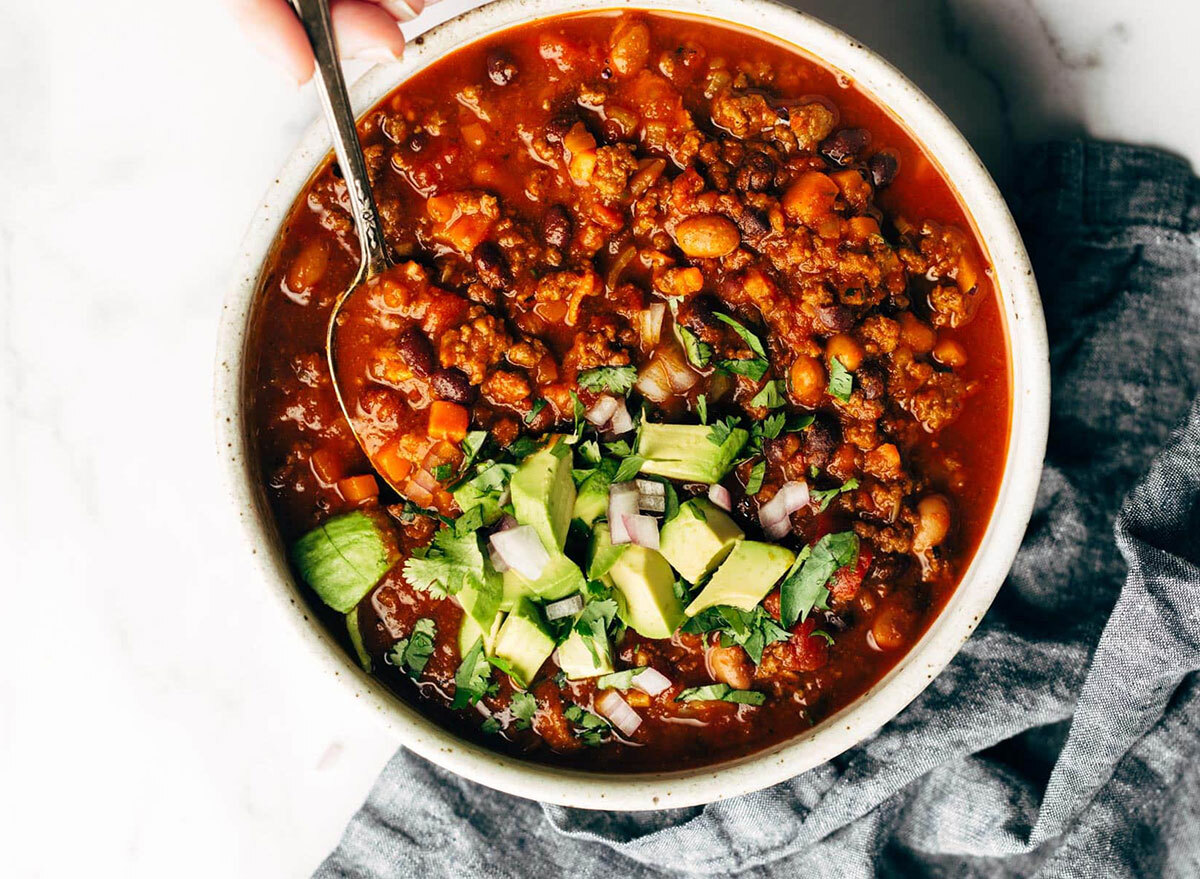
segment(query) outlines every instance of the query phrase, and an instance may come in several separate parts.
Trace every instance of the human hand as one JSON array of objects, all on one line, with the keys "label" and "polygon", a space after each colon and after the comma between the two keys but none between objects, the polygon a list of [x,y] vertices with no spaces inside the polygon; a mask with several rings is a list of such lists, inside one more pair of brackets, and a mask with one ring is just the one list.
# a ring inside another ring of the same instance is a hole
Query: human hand
[{"label": "human hand", "polygon": [[[340,54],[343,59],[359,59],[385,62],[398,60],[406,42],[397,24],[416,18],[428,0],[330,0],[331,16]],[[265,53],[277,61],[300,83],[308,82],[314,72],[314,59],[304,30],[288,0],[226,0],[245,31]]]}]

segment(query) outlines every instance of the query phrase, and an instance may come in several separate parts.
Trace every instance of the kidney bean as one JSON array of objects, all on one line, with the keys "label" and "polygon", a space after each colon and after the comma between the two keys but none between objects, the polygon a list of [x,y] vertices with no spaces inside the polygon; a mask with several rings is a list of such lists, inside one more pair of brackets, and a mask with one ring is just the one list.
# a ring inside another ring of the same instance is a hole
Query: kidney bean
[{"label": "kidney bean", "polygon": [[572,228],[572,223],[565,209],[559,205],[555,205],[545,212],[543,223],[543,231],[544,239],[549,246],[562,250],[566,248],[571,238]]},{"label": "kidney bean", "polygon": [[829,160],[839,165],[847,165],[854,161],[859,153],[869,145],[871,137],[870,132],[865,129],[856,128],[838,130],[822,141],[819,147],[819,152]]},{"label": "kidney bean", "polygon": [[441,399],[462,404],[469,404],[473,402],[477,391],[470,383],[466,374],[456,368],[443,368],[434,373],[431,379],[431,385],[434,391]]},{"label": "kidney bean", "polygon": [[818,413],[812,425],[800,432],[802,449],[807,459],[818,466],[822,466],[841,442],[841,431],[836,419],[825,413]]},{"label": "kidney bean", "polygon": [[758,213],[752,210],[747,210],[737,221],[738,227],[744,237],[751,238],[759,236],[766,233],[770,228],[767,220]]},{"label": "kidney bean", "polygon": [[513,281],[511,270],[499,248],[494,242],[486,241],[479,244],[473,252],[472,257],[475,268],[484,284],[496,290],[504,290],[511,286]]},{"label": "kidney bean", "polygon": [[886,373],[882,365],[875,360],[861,365],[855,376],[855,384],[866,400],[874,400],[882,397],[886,390]]},{"label": "kidney bean", "polygon": [[433,347],[428,338],[419,328],[414,326],[404,331],[396,341],[396,346],[401,357],[413,372],[420,376],[428,376],[434,368],[435,362]]},{"label": "kidney bean", "polygon": [[488,53],[486,64],[489,79],[498,86],[504,86],[510,83],[517,75],[518,69],[515,61],[509,53],[502,49],[497,48]]},{"label": "kidney bean", "polygon": [[899,161],[895,154],[889,151],[883,151],[872,155],[868,161],[868,166],[874,185],[877,189],[888,186],[897,176],[899,169]]},{"label": "kidney bean", "polygon": [[850,308],[839,304],[827,305],[817,308],[817,316],[823,325],[834,331],[845,331],[854,325],[854,315]]}]

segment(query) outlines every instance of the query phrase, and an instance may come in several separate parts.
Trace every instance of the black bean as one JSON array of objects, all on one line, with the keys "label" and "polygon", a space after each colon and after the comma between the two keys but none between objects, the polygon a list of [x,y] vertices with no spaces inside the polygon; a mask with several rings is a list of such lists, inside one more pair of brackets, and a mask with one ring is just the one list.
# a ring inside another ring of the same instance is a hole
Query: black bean
[{"label": "black bean", "polygon": [[496,290],[507,290],[512,284],[513,280],[511,271],[499,247],[494,242],[486,241],[478,245],[475,249],[472,256],[475,268],[484,284]]},{"label": "black bean", "polygon": [[413,372],[420,376],[427,376],[435,368],[433,346],[428,338],[419,328],[414,326],[404,331],[396,341],[396,346],[401,357]]},{"label": "black bean", "polygon": [[737,225],[742,234],[743,238],[753,238],[766,233],[770,228],[766,219],[758,213],[752,210],[747,210],[737,221]]},{"label": "black bean", "polygon": [[560,114],[550,119],[545,126],[545,137],[547,142],[553,144],[561,143],[563,139],[579,120],[575,114],[569,112]]},{"label": "black bean", "polygon": [[561,250],[566,248],[570,242],[572,231],[572,223],[565,209],[557,204],[546,210],[543,221],[543,231],[544,239],[548,245]]},{"label": "black bean", "polygon": [[899,169],[899,162],[895,154],[888,151],[884,151],[874,154],[868,161],[868,166],[875,188],[882,188],[888,186],[897,176]]},{"label": "black bean", "polygon": [[517,75],[518,69],[515,61],[509,53],[502,49],[495,49],[488,53],[486,63],[489,79],[498,86],[504,86],[510,83]]},{"label": "black bean", "polygon": [[715,316],[716,304],[712,297],[705,295],[698,295],[680,306],[678,319],[681,324],[703,339],[707,335],[704,330],[715,331],[723,325]]},{"label": "black bean", "polygon": [[863,151],[869,145],[871,137],[870,132],[865,129],[857,128],[838,130],[819,144],[819,152],[830,161],[839,165],[847,165],[854,161],[859,153]]},{"label": "black bean", "polygon": [[429,139],[428,135],[423,132],[416,132],[409,137],[407,146],[414,153],[420,153],[428,145]]},{"label": "black bean", "polygon": [[840,426],[836,419],[825,413],[818,413],[813,423],[800,433],[802,448],[807,460],[819,467],[825,463],[840,443],[841,439],[841,433]]},{"label": "black bean", "polygon": [[767,190],[773,184],[776,170],[774,161],[767,155],[757,152],[752,152],[738,170],[735,180],[737,187],[743,191],[761,192]]},{"label": "black bean", "polygon": [[855,374],[855,384],[862,393],[865,399],[870,400],[880,399],[886,391],[886,373],[882,365],[875,361],[871,361],[861,365]]},{"label": "black bean", "polygon": [[441,399],[462,404],[470,404],[475,398],[476,389],[471,385],[466,374],[456,368],[444,368],[434,373],[431,380],[431,385],[434,391]]},{"label": "black bean", "polygon": [[844,305],[834,304],[826,306],[822,306],[817,309],[817,316],[824,326],[835,331],[845,331],[854,325],[854,315],[851,309]]}]

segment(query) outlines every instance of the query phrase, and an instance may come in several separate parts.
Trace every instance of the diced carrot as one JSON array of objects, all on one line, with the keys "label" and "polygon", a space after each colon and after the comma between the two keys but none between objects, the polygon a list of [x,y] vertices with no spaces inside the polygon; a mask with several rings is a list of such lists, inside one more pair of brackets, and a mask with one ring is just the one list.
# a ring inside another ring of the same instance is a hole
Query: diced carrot
[{"label": "diced carrot", "polygon": [[474,251],[475,247],[485,239],[492,226],[492,220],[481,214],[464,214],[455,220],[437,234],[462,254],[469,255]]},{"label": "diced carrot", "polygon": [[345,500],[352,503],[357,503],[368,498],[377,497],[379,493],[378,483],[374,476],[369,474],[364,474],[339,480],[336,484],[339,491]]},{"label": "diced carrot", "polygon": [[880,231],[878,223],[873,217],[863,215],[851,218],[848,222],[848,226],[851,239],[857,241],[864,241],[870,236],[879,234]]},{"label": "diced carrot", "polygon": [[436,509],[445,513],[449,511],[453,508],[454,500],[452,495],[444,490],[440,490],[434,494],[434,500]]},{"label": "diced carrot", "polygon": [[452,220],[458,211],[457,201],[453,195],[440,195],[429,198],[426,202],[426,209],[431,219],[438,223],[447,223]]},{"label": "diced carrot", "polygon": [[458,404],[447,401],[435,401],[430,406],[428,434],[432,438],[449,440],[457,442],[462,440],[466,436],[469,423],[469,413],[466,408]]},{"label": "diced carrot", "polygon": [[572,180],[577,184],[585,184],[590,180],[597,162],[597,154],[595,150],[588,150],[574,154],[570,160],[569,171]]},{"label": "diced carrot", "polygon": [[375,455],[373,462],[392,485],[399,485],[408,475],[412,471],[413,464],[401,451],[399,439],[386,443]]},{"label": "diced carrot", "polygon": [[320,448],[310,455],[309,462],[314,474],[324,487],[336,483],[342,474],[340,463],[334,453],[329,448]]},{"label": "diced carrot", "polygon": [[563,138],[563,147],[573,155],[593,150],[598,146],[594,137],[582,122],[576,122]]}]

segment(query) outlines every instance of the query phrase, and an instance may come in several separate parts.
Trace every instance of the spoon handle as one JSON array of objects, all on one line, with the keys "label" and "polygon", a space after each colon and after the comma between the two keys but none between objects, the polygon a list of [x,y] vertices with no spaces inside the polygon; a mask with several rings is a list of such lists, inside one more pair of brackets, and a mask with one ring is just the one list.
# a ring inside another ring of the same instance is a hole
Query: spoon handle
[{"label": "spoon handle", "polygon": [[332,137],[338,164],[347,187],[362,252],[359,282],[375,275],[392,264],[385,241],[362,152],[333,34],[328,0],[290,0],[305,30],[315,57],[315,83]]}]

